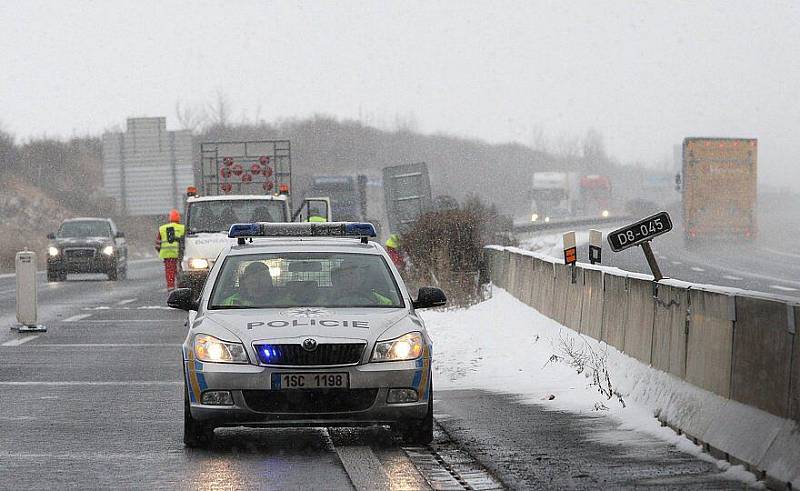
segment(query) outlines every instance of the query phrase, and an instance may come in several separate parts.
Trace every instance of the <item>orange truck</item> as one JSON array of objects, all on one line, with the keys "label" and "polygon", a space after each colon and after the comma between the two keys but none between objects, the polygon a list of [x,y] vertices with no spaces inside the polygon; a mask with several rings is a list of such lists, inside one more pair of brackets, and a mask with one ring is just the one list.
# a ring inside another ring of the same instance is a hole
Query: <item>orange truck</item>
[{"label": "orange truck", "polygon": [[757,233],[756,209],[757,199],[757,140],[741,138],[703,138],[692,137],[684,139],[682,150],[682,185],[684,229],[687,245],[703,240],[719,240],[748,241],[753,240]]}]

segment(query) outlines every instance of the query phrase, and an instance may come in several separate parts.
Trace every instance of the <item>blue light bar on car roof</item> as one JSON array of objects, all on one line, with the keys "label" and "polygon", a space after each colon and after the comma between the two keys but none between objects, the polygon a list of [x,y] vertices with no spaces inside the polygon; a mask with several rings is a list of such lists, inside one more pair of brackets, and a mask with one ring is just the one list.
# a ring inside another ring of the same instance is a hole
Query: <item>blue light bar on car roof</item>
[{"label": "blue light bar on car roof", "polygon": [[377,236],[374,226],[370,223],[346,222],[306,223],[284,223],[259,222],[255,223],[245,223],[233,224],[229,230],[228,237],[233,238],[266,237],[350,237],[354,238],[373,237]]}]

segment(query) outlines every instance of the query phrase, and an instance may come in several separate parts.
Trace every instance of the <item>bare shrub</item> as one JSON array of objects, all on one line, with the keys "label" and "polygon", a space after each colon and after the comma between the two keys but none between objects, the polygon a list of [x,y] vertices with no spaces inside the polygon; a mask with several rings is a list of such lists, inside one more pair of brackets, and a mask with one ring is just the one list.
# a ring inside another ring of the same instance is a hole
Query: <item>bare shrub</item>
[{"label": "bare shrub", "polygon": [[[560,331],[557,349],[560,354],[553,354],[546,363],[561,362],[573,368],[580,374],[585,374],[589,382],[589,387],[595,387],[598,392],[608,400],[616,398],[622,407],[627,407],[623,397],[613,386],[607,364],[607,353],[605,349],[600,352],[596,351],[581,337],[579,341],[575,336],[565,336]],[[595,410],[604,410],[608,408],[601,403],[595,403]]]}]

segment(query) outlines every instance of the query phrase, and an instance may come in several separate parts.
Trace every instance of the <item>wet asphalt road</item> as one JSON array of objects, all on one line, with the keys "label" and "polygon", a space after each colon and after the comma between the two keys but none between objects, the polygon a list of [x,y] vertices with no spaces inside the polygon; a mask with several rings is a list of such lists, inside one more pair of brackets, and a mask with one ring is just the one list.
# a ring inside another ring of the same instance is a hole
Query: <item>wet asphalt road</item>
[{"label": "wet asphalt road", "polygon": [[[346,429],[317,428],[261,430],[235,428],[219,430],[213,448],[189,451],[182,444],[182,388],[180,344],[185,336],[184,313],[164,308],[165,294],[159,262],[132,263],[128,281],[110,282],[99,276],[48,284],[40,278],[40,319],[50,330],[41,334],[18,334],[6,329],[14,323],[13,278],[0,278],[0,472],[0,489],[121,488],[241,489],[495,489],[503,485],[510,488],[685,487],[738,487],[740,483],[723,480],[715,466],[675,450],[672,446],[621,430],[603,415],[591,418],[521,404],[511,397],[475,391],[440,391],[436,392],[437,442],[425,448],[404,448],[386,428]],[[615,435],[611,444],[597,439],[598,433]],[[645,449],[631,453],[625,439]],[[491,469],[495,477],[488,476],[484,468]]]}]

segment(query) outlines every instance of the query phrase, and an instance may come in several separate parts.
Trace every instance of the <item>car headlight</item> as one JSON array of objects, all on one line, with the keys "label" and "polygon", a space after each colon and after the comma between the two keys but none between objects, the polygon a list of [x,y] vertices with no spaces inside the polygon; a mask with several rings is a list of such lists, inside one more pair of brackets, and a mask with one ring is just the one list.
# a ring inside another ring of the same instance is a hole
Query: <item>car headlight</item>
[{"label": "car headlight", "polygon": [[534,213],[531,216],[531,220],[532,222],[536,222],[539,218],[538,214]]},{"label": "car headlight", "polygon": [[110,245],[107,245],[109,246],[105,246],[102,250],[102,253],[105,255],[110,256],[114,254],[114,247]]},{"label": "car headlight", "polygon": [[548,216],[547,215],[544,219],[545,222],[548,223],[550,222],[550,217]]},{"label": "car headlight", "polygon": [[53,246],[49,246],[51,247],[48,247],[48,253],[50,257],[54,257],[58,256],[60,252],[58,248]]},{"label": "car headlight", "polygon": [[601,214],[603,218],[605,218],[609,217],[609,211],[607,210],[603,210]]},{"label": "car headlight", "polygon": [[412,332],[394,339],[385,341],[378,341],[375,346],[371,359],[373,362],[414,360],[420,357],[424,350],[423,336],[418,332]]},{"label": "car headlight", "polygon": [[204,362],[227,363],[248,363],[249,360],[243,345],[239,343],[226,342],[209,335],[197,334],[194,339],[194,352],[196,359]]},{"label": "car headlight", "polygon": [[209,261],[204,258],[190,258],[188,261],[188,267],[191,269],[209,269]]}]

